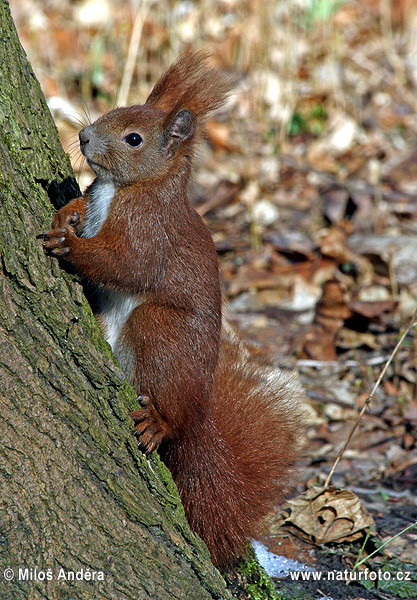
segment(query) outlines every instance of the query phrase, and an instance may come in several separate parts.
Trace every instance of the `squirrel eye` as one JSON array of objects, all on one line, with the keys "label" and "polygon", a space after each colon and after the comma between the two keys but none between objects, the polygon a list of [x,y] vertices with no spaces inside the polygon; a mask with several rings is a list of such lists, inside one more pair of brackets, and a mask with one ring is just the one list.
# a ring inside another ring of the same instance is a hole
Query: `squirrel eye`
[{"label": "squirrel eye", "polygon": [[143,141],[143,139],[141,135],[136,132],[131,132],[133,133],[128,134],[124,139],[129,146],[136,147],[142,145]]}]

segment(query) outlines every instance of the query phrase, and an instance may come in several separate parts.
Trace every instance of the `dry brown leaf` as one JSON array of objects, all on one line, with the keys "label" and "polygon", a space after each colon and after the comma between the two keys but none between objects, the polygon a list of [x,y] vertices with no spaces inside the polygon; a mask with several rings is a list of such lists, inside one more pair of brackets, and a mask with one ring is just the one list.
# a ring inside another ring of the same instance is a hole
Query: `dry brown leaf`
[{"label": "dry brown leaf", "polygon": [[[234,297],[243,292],[252,289],[260,290],[263,289],[276,289],[289,293],[291,288],[291,283],[289,275],[285,273],[267,271],[267,269],[258,267],[252,263],[240,266],[235,276],[228,287],[227,292],[229,297]],[[292,268],[288,266],[285,270],[288,273]]]},{"label": "dry brown leaf", "polygon": [[367,347],[373,349],[378,348],[377,340],[375,335],[369,332],[360,332],[350,329],[346,328],[342,328],[338,333],[337,344],[338,348],[346,349],[350,349],[363,347]]},{"label": "dry brown leaf", "polygon": [[324,361],[332,361],[336,360],[336,352],[334,344],[335,335],[331,332],[326,330],[326,328],[321,324],[313,323],[307,335],[305,336],[303,349],[301,354],[301,358]]},{"label": "dry brown leaf", "polygon": [[366,534],[370,527],[374,525],[373,518],[362,504],[360,499],[353,492],[333,487],[323,488],[316,486],[311,486],[305,493],[286,503],[291,511],[288,515],[279,517],[283,520],[279,525],[289,527],[294,534],[315,545],[319,545],[333,542],[352,541]]},{"label": "dry brown leaf", "polygon": [[356,258],[354,253],[347,245],[346,241],[349,227],[349,224],[345,229],[338,226],[330,227],[328,233],[320,239],[320,248],[322,255],[333,258],[340,263],[349,262],[354,262]]},{"label": "dry brown leaf", "polygon": [[[353,199],[349,191],[346,187],[339,187],[333,186],[321,193],[324,203],[323,214],[331,224],[336,225],[343,222],[349,214],[351,215],[355,212],[357,208]],[[348,224],[347,220],[344,224]]]},{"label": "dry brown leaf", "polygon": [[218,184],[210,196],[209,196],[204,203],[196,208],[197,212],[203,217],[207,212],[224,205],[234,200],[234,199],[243,186],[243,177],[237,182],[233,182],[223,178]]},{"label": "dry brown leaf", "polygon": [[394,300],[385,300],[381,301],[354,301],[349,304],[352,311],[357,314],[370,320],[380,320],[385,315],[394,312],[398,305],[398,302]]},{"label": "dry brown leaf", "polygon": [[313,323],[309,331],[305,337],[301,357],[319,360],[336,360],[336,351],[334,345],[335,338],[340,330],[343,326],[344,320],[350,317],[352,313],[348,306],[348,301],[344,290],[339,282],[335,280],[330,280],[325,283],[322,296],[317,305],[316,312]]},{"label": "dry brown leaf", "polygon": [[361,234],[354,234],[347,241],[348,246],[355,252],[368,257],[372,262],[376,273],[386,276],[395,277],[396,284],[403,285],[414,285],[417,278],[417,241],[415,236],[407,235],[397,235],[385,234],[381,235]]},{"label": "dry brown leaf", "polygon": [[314,243],[310,237],[300,232],[295,231],[275,232],[265,234],[264,239],[269,242],[279,253],[290,259],[293,263],[299,261],[313,261],[316,259]]}]

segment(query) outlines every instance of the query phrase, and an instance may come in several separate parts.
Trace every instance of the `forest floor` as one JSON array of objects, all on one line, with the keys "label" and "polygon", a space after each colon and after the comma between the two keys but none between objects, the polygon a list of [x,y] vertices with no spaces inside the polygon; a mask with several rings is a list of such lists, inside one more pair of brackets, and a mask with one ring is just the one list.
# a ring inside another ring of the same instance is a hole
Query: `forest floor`
[{"label": "forest floor", "polygon": [[[362,582],[328,581],[292,583],[281,577],[277,587],[290,598],[417,598],[417,528],[412,528],[392,539],[417,520],[417,338],[411,326],[369,403],[368,398],[402,334],[417,315],[417,6],[410,0],[262,2],[253,3],[240,1],[142,4],[135,20],[131,3],[85,0],[79,3],[26,0],[15,0],[11,6],[21,39],[39,79],[83,187],[91,175],[75,147],[80,118],[84,123],[120,103],[143,101],[156,78],[181,49],[191,44],[211,48],[218,65],[233,72],[237,86],[229,101],[208,124],[208,142],[203,149],[190,191],[193,204],[209,225],[218,250],[229,317],[247,340],[261,347],[280,367],[298,371],[311,410],[308,435],[297,485],[285,518],[272,521],[266,545],[278,553],[303,561],[319,571],[352,572],[367,533],[372,530],[361,559],[386,542],[393,540],[359,568],[392,575]],[[323,488],[334,462],[365,403],[367,407],[331,479],[332,488]],[[131,81],[125,59],[130,49],[134,61]],[[135,27],[139,28],[139,41],[135,41]]]}]

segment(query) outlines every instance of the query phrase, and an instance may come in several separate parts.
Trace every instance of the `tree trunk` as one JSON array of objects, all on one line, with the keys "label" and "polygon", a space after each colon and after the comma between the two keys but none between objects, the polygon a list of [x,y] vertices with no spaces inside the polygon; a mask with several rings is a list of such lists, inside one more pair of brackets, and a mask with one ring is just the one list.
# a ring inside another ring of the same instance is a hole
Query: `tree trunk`
[{"label": "tree trunk", "polygon": [[21,599],[180,599],[230,598],[223,580],[211,564],[205,546],[189,529],[172,478],[155,454],[149,460],[141,454],[134,439],[129,411],[136,408],[134,392],[113,359],[108,345],[104,342],[75,276],[64,272],[54,258],[45,256],[36,235],[48,229],[53,211],[47,192],[61,203],[78,194],[68,159],[64,152],[38,83],[20,45],[6,0],[0,0],[0,207],[0,239],[1,259],[0,286],[0,410],[0,505],[0,597],[8,600]]}]

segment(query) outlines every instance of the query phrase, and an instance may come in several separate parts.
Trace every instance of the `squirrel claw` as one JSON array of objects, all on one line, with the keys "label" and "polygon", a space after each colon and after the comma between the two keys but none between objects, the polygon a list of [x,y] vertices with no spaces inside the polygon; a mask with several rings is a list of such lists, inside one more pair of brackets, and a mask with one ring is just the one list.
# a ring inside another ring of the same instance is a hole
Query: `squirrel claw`
[{"label": "squirrel claw", "polygon": [[146,424],[137,422],[139,423],[135,423],[135,429],[133,433],[133,434],[136,438],[140,438],[140,437],[146,428]]},{"label": "squirrel claw", "polygon": [[138,447],[143,450],[145,454],[149,454],[158,447],[162,440],[162,434],[159,435],[149,431],[145,431],[141,436],[139,440]]},{"label": "squirrel claw", "polygon": [[146,454],[148,454],[159,446],[166,434],[166,425],[157,410],[152,404],[150,398],[146,396],[139,396],[138,399],[142,406],[139,410],[131,412],[130,415],[135,424],[134,436],[139,439],[139,448],[143,449]]},{"label": "squirrel claw", "polygon": [[50,254],[58,257],[62,256],[66,256],[70,253],[69,240],[71,233],[67,228],[58,228],[60,229],[55,229],[48,232],[39,234],[36,239],[43,239],[44,241],[42,245],[45,251]]},{"label": "squirrel claw", "polygon": [[147,455],[149,454],[158,447],[158,443],[154,443],[147,445],[141,440],[140,440],[138,445],[138,449],[139,448]]},{"label": "squirrel claw", "polygon": [[136,426],[147,418],[147,416],[146,412],[140,409],[135,411],[131,412],[129,416],[132,418]]}]

